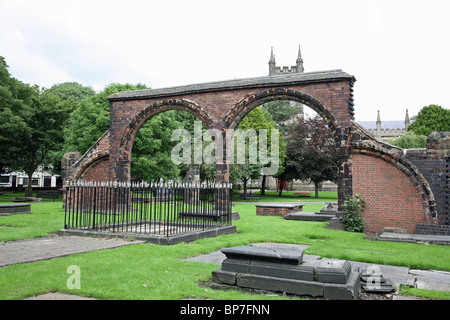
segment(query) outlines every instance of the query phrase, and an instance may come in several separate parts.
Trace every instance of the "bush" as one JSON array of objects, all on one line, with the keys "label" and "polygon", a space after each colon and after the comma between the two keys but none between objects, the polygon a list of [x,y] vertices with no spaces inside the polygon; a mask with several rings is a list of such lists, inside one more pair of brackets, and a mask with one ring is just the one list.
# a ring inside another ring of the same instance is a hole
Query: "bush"
[{"label": "bush", "polygon": [[360,232],[360,233],[364,232],[365,227],[364,212],[366,205],[366,201],[362,198],[360,194],[358,194],[352,197],[347,197],[344,203],[344,208],[346,213],[343,215],[342,220],[343,225],[346,230],[352,232]]}]

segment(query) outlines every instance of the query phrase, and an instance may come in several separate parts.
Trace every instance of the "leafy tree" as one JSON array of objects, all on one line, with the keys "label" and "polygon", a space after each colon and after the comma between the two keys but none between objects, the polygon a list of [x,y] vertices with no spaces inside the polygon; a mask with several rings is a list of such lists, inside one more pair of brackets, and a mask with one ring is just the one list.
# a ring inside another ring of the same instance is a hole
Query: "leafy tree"
[{"label": "leafy tree", "polygon": [[288,162],[287,156],[282,166],[283,170],[281,170],[275,175],[274,176],[278,181],[279,186],[278,189],[278,194],[280,197],[282,196],[283,188],[284,183],[287,182],[291,181],[297,178],[298,174],[296,168]]},{"label": "leafy tree", "polygon": [[[249,139],[246,139],[246,149],[245,164],[238,164],[236,158],[242,156],[236,154],[237,150],[237,145],[235,145],[235,164],[230,165],[230,178],[241,180],[244,185],[244,193],[245,195],[248,181],[260,178],[261,176],[261,168],[266,167],[259,158],[257,163],[253,163],[250,160],[250,152],[251,148]],[[241,121],[237,129],[246,130],[252,129],[256,131],[256,134],[259,134],[259,130],[263,129],[267,130],[267,138],[268,158],[272,159],[271,130],[276,128],[275,127],[274,123],[266,118],[262,108],[258,107],[248,113]],[[282,164],[284,162],[285,154],[285,148],[284,141],[280,133],[279,136],[279,143],[278,150],[279,157],[278,161]],[[261,193],[264,194],[265,185],[264,187],[265,178],[263,175],[263,182],[261,190]],[[257,141],[257,146],[256,150],[259,150],[259,145],[261,137],[258,136]],[[283,170],[283,167],[279,167],[277,171]],[[234,143],[237,143],[236,138]]]},{"label": "leafy tree", "polygon": [[391,144],[399,147],[405,149],[426,148],[426,144],[427,136],[420,135],[416,135],[408,132],[402,136],[396,139],[390,139],[387,141]]},{"label": "leafy tree", "polygon": [[408,126],[408,131],[412,132],[418,135],[428,136],[431,132],[436,131],[450,131],[450,110],[437,105],[432,104],[423,108],[416,117],[413,117],[413,121],[409,127]]},{"label": "leafy tree", "polygon": [[4,58],[0,56],[0,119],[2,120],[0,123],[0,172],[3,172],[6,168],[13,169],[16,165],[17,152],[22,148],[17,143],[24,136],[30,137],[30,129],[27,124],[32,114],[30,104],[37,94],[36,87],[32,87],[21,82],[11,76],[8,70],[8,66]]},{"label": "leafy tree", "polygon": [[96,92],[90,87],[86,87],[76,82],[67,82],[59,84],[53,85],[48,91],[62,99],[65,100],[71,99],[79,103],[83,100],[87,98],[96,94]]},{"label": "leafy tree", "polygon": [[109,85],[102,91],[81,101],[79,106],[72,114],[65,132],[65,141],[64,152],[78,151],[83,154],[94,144],[101,135],[109,129],[110,115],[110,103],[108,99],[110,95],[121,91],[130,90],[138,90],[148,88],[144,85],[140,84],[136,85],[126,84],[119,84],[115,83]]},{"label": "leafy tree", "polygon": [[295,168],[297,173],[297,178],[303,181],[308,181],[314,184],[315,188],[315,197],[318,198],[318,190],[324,181],[337,181],[337,157],[332,133],[326,125],[325,121],[318,116],[308,119],[298,118],[298,122],[291,126],[287,140],[286,154],[287,158],[287,165]]},{"label": "leafy tree", "polygon": [[171,152],[176,143],[171,140],[172,132],[180,127],[180,123],[176,119],[176,114],[182,111],[176,111],[172,110],[157,115],[152,118],[139,130],[134,142],[132,154],[132,158],[131,175],[133,179],[145,181],[159,181],[159,179],[170,180],[175,180],[179,177],[180,170],[176,164],[171,160]]},{"label": "leafy tree", "polygon": [[296,105],[292,106],[289,101],[285,100],[276,100],[264,104],[260,107],[264,112],[269,114],[275,125],[282,133],[284,136],[288,130],[288,126],[285,122],[289,120],[294,119],[299,112],[299,106]]},{"label": "leafy tree", "polygon": [[2,120],[0,124],[0,166],[2,171],[5,167],[11,170],[20,170],[25,171],[29,178],[28,188],[26,193],[29,197],[32,192],[32,176],[38,166],[47,161],[50,153],[62,148],[63,138],[63,126],[76,105],[74,101],[64,101],[49,92],[43,91],[37,86],[29,86],[10,76],[4,57],[0,57],[0,116]]},{"label": "leafy tree", "polygon": [[32,106],[32,115],[26,123],[30,129],[30,135],[24,136],[20,143],[22,151],[18,153],[18,161],[22,170],[28,175],[29,179],[26,195],[31,197],[32,191],[32,176],[38,167],[46,162],[51,151],[56,151],[62,149],[64,141],[63,128],[70,114],[76,106],[75,102],[68,100],[62,100],[49,92],[43,91],[34,102]]}]

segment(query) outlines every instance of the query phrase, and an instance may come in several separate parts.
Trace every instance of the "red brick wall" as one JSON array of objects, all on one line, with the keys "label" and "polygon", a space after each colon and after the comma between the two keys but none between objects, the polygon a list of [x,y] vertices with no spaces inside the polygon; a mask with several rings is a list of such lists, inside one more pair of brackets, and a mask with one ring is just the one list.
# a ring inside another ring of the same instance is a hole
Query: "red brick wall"
[{"label": "red brick wall", "polygon": [[405,229],[409,233],[414,233],[416,224],[424,222],[424,211],[420,197],[415,187],[405,174],[389,163],[381,159],[361,154],[353,154],[353,194],[360,193],[367,202],[365,214],[365,218],[368,223],[366,226],[366,232],[375,232],[379,233],[383,231],[384,227],[393,227]]}]

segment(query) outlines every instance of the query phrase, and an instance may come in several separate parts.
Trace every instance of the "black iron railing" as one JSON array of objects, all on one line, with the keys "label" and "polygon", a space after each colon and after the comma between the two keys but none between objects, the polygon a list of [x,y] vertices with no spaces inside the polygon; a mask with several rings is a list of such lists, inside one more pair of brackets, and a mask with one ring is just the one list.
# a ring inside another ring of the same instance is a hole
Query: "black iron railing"
[{"label": "black iron railing", "polygon": [[64,204],[65,210],[65,229],[78,229],[83,230],[162,235],[168,236],[223,226],[231,225],[231,184],[225,183],[204,183],[200,184],[186,183],[125,183],[70,181],[66,183]]}]

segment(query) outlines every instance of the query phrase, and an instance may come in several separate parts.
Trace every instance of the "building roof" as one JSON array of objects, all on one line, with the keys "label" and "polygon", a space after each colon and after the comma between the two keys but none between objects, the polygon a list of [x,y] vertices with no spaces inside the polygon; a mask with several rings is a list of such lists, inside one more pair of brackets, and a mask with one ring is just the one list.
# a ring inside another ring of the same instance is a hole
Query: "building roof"
[{"label": "building roof", "polygon": [[192,93],[198,93],[212,91],[219,91],[230,90],[235,88],[268,87],[276,85],[286,85],[300,83],[310,83],[326,81],[336,81],[344,79],[348,79],[355,81],[354,77],[340,70],[327,71],[304,73],[297,73],[242,79],[230,80],[189,85],[176,87],[157,89],[152,89],[129,91],[123,91],[109,96],[108,99],[112,101],[119,100],[130,100],[170,96]]},{"label": "building roof", "polygon": [[[397,120],[393,121],[381,121],[381,129],[405,129],[405,122],[401,120]],[[357,123],[364,127],[365,129],[369,130],[371,129],[376,130],[377,128],[377,122],[375,121],[358,121]]]}]

